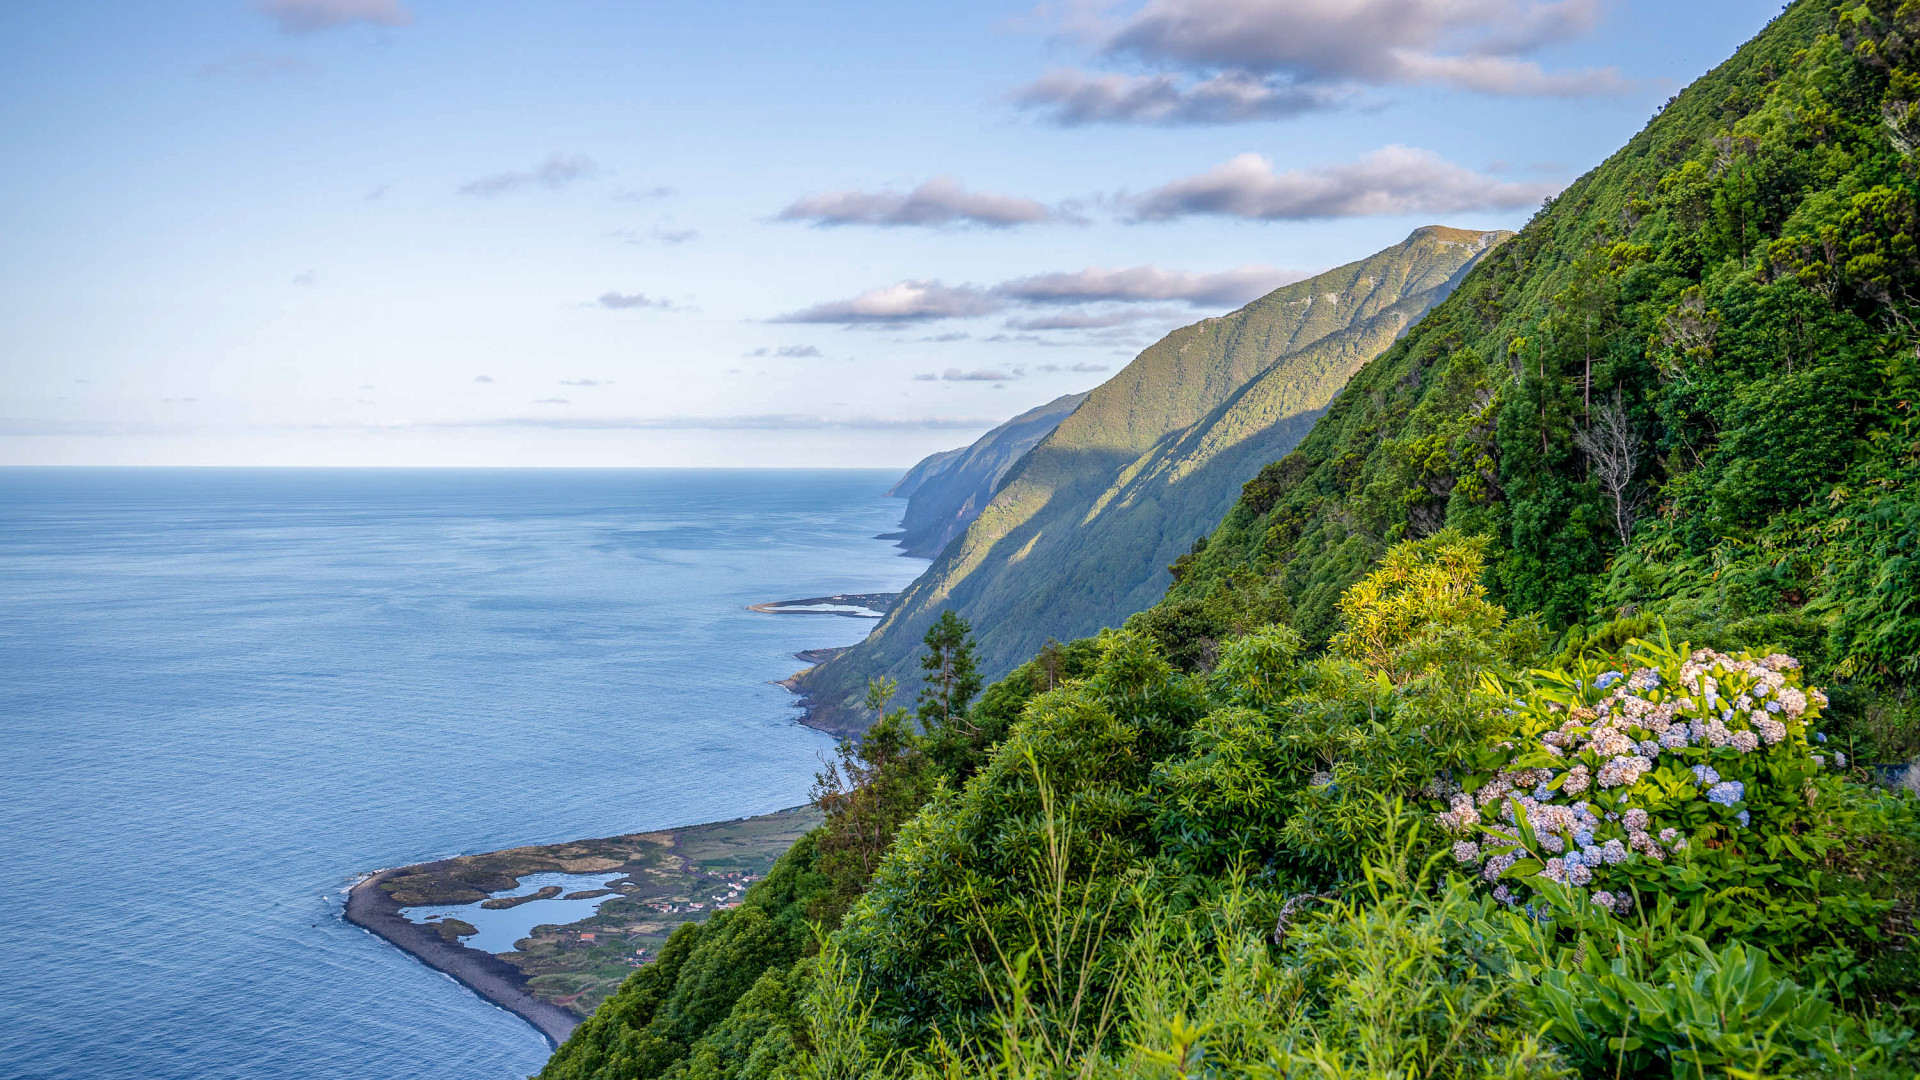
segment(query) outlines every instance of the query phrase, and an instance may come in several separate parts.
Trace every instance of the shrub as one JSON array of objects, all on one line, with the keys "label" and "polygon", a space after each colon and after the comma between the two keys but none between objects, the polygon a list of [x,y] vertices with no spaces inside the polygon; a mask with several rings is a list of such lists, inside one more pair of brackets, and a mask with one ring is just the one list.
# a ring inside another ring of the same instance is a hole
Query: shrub
[{"label": "shrub", "polygon": [[1591,661],[1537,673],[1512,701],[1512,735],[1478,752],[1436,820],[1459,837],[1453,854],[1492,885],[1495,897],[1510,904],[1536,900],[1545,882],[1588,895],[1596,904],[1624,913],[1657,896],[1667,896],[1704,913],[1703,933],[1714,942],[1736,937],[1798,952],[1872,939],[1888,906],[1848,872],[1853,855],[1889,824],[1882,804],[1836,774],[1848,761],[1815,728],[1827,699],[1819,689],[1802,687],[1798,661],[1781,653],[1762,657],[1674,647],[1663,638],[1660,645],[1636,638],[1625,650],[1633,669],[1599,671]]}]

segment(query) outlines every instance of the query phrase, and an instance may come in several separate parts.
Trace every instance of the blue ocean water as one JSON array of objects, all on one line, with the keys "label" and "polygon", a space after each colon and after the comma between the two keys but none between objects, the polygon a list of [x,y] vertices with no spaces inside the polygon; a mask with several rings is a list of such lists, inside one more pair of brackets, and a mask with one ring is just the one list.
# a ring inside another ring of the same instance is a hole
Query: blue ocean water
[{"label": "blue ocean water", "polygon": [[893,474],[868,471],[628,471],[36,470],[0,470],[0,918],[8,979],[0,997],[0,1074],[17,1078],[505,1080],[538,1070],[547,1046],[528,1025],[339,918],[344,887],[356,873],[435,857],[734,817],[800,804],[830,740],[796,724],[790,696],[769,682],[797,669],[794,650],[856,642],[872,622],[825,615],[761,615],[744,610],[755,601],[902,588],[921,567],[872,537],[894,525],[902,504],[879,497]]}]

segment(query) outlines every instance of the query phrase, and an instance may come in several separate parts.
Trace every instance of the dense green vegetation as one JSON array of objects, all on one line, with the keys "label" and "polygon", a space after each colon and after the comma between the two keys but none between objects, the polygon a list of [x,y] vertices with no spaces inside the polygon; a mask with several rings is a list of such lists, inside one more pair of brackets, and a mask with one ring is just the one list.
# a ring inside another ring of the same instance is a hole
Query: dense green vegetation
[{"label": "dense green vegetation", "polygon": [[1385,355],[1362,371],[1298,448],[1257,476],[1204,548],[1178,567],[1173,603],[1196,604],[1250,570],[1277,588],[1308,644],[1323,644],[1337,628],[1335,601],[1394,541],[1450,527],[1492,538],[1490,582],[1499,601],[1581,641],[1627,615],[1638,633],[1658,614],[1687,636],[1721,635],[1731,642],[1788,641],[1821,678],[1843,683],[1842,727],[1873,758],[1900,762],[1920,750],[1909,687],[1920,668],[1920,429],[1913,420],[1920,375],[1913,324],[1920,276],[1912,141],[1914,9],[1879,3],[1796,2],[1737,56],[1681,93],[1627,146],[1564,192]]},{"label": "dense green vegetation", "polygon": [[954,610],[976,625],[984,672],[996,678],[1032,655],[1047,639],[1081,637],[1153,603],[1167,587],[1166,564],[1219,522],[1245,480],[1298,441],[1347,378],[1451,289],[1459,272],[1505,235],[1426,227],[1384,252],[1275,291],[1235,312],[1176,330],[1095,391],[1008,472],[991,502],[903,595],[867,640],[798,677],[819,722],[844,731],[870,676],[882,675],[916,686],[915,655],[921,635],[943,610]]},{"label": "dense green vegetation", "polygon": [[968,446],[931,455],[911,468],[886,494],[909,500],[898,532],[882,538],[895,539],[906,555],[934,558],[974,520],[990,501],[1006,473],[1023,455],[1060,424],[1087,396],[1086,392],[1064,396],[1023,413],[991,430]]},{"label": "dense green vegetation", "polygon": [[[784,861],[780,881],[808,864],[821,926],[840,924],[815,956],[740,945],[761,920],[681,930],[670,957],[633,979],[548,1068],[552,1077],[964,1074],[1483,1075],[1910,1075],[1920,973],[1909,921],[1920,892],[1920,827],[1913,800],[1863,781],[1822,739],[1822,696],[1788,655],[1723,655],[1661,640],[1627,642],[1620,654],[1529,672],[1522,665],[1547,645],[1535,620],[1509,618],[1480,585],[1486,541],[1449,532],[1400,545],[1340,601],[1341,634],[1317,657],[1278,622],[1226,640],[1207,668],[1176,669],[1146,632],[1108,631],[1025,665],[967,709],[976,729],[1015,717],[996,746],[945,769],[929,752],[951,738],[956,698],[930,691],[915,725],[895,709],[822,785],[829,821]],[[732,1009],[707,1008],[704,1035],[665,1005],[718,986],[733,996]],[[964,670],[964,626],[929,633],[928,666]],[[751,901],[794,918],[804,898],[772,880]],[[828,886],[820,852],[829,840],[848,853]]]},{"label": "dense green vegetation", "polygon": [[[703,1034],[756,1031],[761,1055],[689,1051],[716,1075],[835,1080],[888,1076],[1913,1077],[1920,1012],[1920,822],[1913,793],[1886,789],[1866,762],[1906,760],[1920,745],[1911,692],[1920,664],[1920,430],[1913,425],[1920,268],[1920,2],[1798,0],[1734,58],[1675,98],[1634,142],[1552,202],[1398,344],[1360,371],[1296,450],[1259,472],[1209,539],[1175,562],[1169,594],[1115,631],[1046,649],[961,708],[965,627],[949,620],[924,639],[936,685],[914,717],[891,711],[822,784],[829,823],[789,859],[818,875],[820,933]],[[835,829],[851,860],[830,887],[816,854]],[[560,1055],[549,1076],[637,1077],[688,1067],[565,1071]]]},{"label": "dense green vegetation", "polygon": [[780,858],[766,879],[748,889],[741,906],[677,928],[655,962],[637,972],[556,1053],[540,1076],[553,1080],[617,1080],[640,1077],[757,1078],[791,1066],[807,1039],[797,1004],[810,984],[817,932],[832,928],[865,891],[899,829],[938,790],[951,789],[979,769],[1034,696],[1089,673],[1098,649],[1092,641],[1049,645],[1040,656],[981,693],[967,625],[949,613],[928,630],[922,659],[929,677],[916,712],[887,708],[898,685],[876,678],[864,702],[876,716],[863,740],[842,740],[837,757],[820,775],[814,797],[827,819]]}]

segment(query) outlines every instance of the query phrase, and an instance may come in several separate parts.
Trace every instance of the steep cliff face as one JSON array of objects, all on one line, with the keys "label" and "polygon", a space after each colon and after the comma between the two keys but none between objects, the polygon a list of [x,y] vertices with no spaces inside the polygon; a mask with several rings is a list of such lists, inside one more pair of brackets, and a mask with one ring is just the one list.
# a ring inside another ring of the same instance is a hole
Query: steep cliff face
[{"label": "steep cliff face", "polygon": [[1063,396],[1016,416],[968,446],[931,455],[913,467],[887,494],[909,500],[898,531],[882,538],[897,540],[906,555],[933,559],[978,516],[991,499],[1006,474],[1019,459],[1056,428],[1089,395],[1085,392]]},{"label": "steep cliff face", "polygon": [[983,511],[937,558],[864,643],[801,676],[800,685],[814,700],[816,722],[836,728],[839,711],[873,675],[891,675],[911,687],[919,639],[940,610],[952,608],[973,622],[984,671],[997,677],[1053,637],[1081,636],[1153,603],[1168,586],[1167,564],[1216,523],[1260,465],[1292,449],[1349,376],[1446,295],[1460,274],[1507,234],[1426,227],[1384,252],[1275,291],[1235,312],[1174,331],[1093,392],[1009,470]]},{"label": "steep cliff face", "polygon": [[[1489,586],[1508,611],[1534,613],[1571,640],[1647,632],[1657,616],[1680,638],[1727,648],[1779,644],[1826,677],[1885,681],[1886,700],[1903,700],[1920,668],[1920,454],[1915,327],[1920,324],[1920,210],[1912,88],[1920,74],[1920,13],[1911,4],[1811,1],[1792,4],[1757,39],[1675,97],[1643,131],[1558,196],[1402,340],[1359,373],[1307,438],[1260,475],[1189,564],[1169,600],[1191,604],[1230,586],[1233,575],[1255,573],[1285,594],[1293,627],[1317,645],[1338,630],[1337,598],[1395,541],[1448,528],[1489,538]],[[1914,727],[1884,717],[1862,726],[1885,760],[1907,760],[1920,746]]]}]

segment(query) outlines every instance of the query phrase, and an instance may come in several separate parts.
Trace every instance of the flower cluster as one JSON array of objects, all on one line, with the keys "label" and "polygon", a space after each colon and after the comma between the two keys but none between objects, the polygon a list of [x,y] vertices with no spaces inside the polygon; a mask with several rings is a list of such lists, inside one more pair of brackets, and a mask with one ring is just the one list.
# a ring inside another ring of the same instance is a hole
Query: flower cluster
[{"label": "flower cluster", "polygon": [[1488,748],[1475,763],[1479,774],[1431,791],[1448,806],[1434,815],[1442,828],[1463,838],[1453,844],[1453,858],[1478,872],[1505,902],[1518,903],[1522,896],[1504,879],[1540,878],[1577,891],[1592,887],[1592,902],[1624,913],[1634,902],[1627,884],[1633,867],[1663,863],[1689,848],[1689,838],[1752,827],[1748,786],[1763,775],[1756,754],[1791,753],[1813,761],[1808,723],[1828,701],[1819,690],[1798,686],[1799,662],[1784,654],[1735,656],[1704,649],[1689,653],[1635,641],[1630,654],[1639,666],[1595,673],[1585,664],[1571,671],[1543,672],[1513,705],[1518,738]]}]

